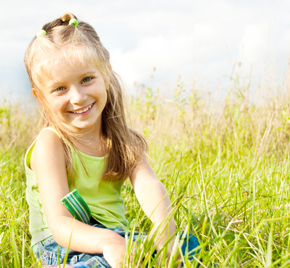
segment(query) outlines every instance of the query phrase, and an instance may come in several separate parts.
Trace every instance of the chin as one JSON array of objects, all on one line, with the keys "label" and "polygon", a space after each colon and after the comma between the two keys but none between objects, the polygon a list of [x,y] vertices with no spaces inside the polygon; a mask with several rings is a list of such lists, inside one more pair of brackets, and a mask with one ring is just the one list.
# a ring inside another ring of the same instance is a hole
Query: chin
[{"label": "chin", "polygon": [[90,131],[94,129],[95,128],[95,124],[76,124],[78,125],[74,125],[74,128],[78,131]]},{"label": "chin", "polygon": [[94,129],[94,124],[70,124],[64,123],[62,124],[66,127],[65,128],[72,132],[77,133],[87,131],[89,132],[90,131],[93,129]]}]

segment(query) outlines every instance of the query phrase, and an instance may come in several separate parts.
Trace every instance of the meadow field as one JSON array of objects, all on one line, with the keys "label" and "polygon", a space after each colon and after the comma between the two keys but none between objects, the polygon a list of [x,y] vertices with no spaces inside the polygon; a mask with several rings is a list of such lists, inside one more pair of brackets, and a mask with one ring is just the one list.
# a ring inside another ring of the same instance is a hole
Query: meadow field
[{"label": "meadow field", "polygon": [[[166,187],[173,203],[174,215],[179,231],[185,230],[197,236],[202,244],[194,262],[190,263],[185,256],[186,267],[197,267],[198,261],[202,256],[202,267],[248,267],[290,267],[290,147],[290,92],[286,85],[260,88],[261,93],[254,101],[249,90],[250,83],[240,83],[238,78],[230,81],[225,97],[221,100],[214,94],[205,94],[193,85],[190,95],[185,94],[181,83],[176,85],[172,101],[165,100],[157,89],[144,87],[138,95],[127,100],[131,125],[144,134],[149,144],[150,162],[158,177]],[[30,237],[28,229],[28,206],[25,199],[25,177],[23,159],[26,150],[43,125],[37,113],[19,103],[11,103],[3,101],[0,105],[0,267],[40,267],[33,256],[30,246]],[[128,180],[123,187],[123,194],[126,204],[126,216],[134,230],[148,231],[152,227],[140,209]],[[136,263],[145,256],[143,267],[149,262],[149,267],[153,267],[156,260],[149,259],[145,253],[155,249],[150,244],[136,250]],[[126,256],[124,267],[129,267],[129,257]],[[173,267],[173,256],[168,262],[167,267]]]}]

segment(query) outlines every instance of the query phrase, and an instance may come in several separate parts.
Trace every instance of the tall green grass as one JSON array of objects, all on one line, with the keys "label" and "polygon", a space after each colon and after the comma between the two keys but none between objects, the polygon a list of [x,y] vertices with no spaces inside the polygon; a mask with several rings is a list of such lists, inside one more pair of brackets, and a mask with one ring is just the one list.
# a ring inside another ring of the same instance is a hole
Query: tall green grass
[{"label": "tall green grass", "polygon": [[[231,81],[227,95],[222,102],[212,96],[202,95],[202,91],[193,87],[190,95],[184,93],[181,84],[176,85],[173,101],[166,101],[156,89],[146,88],[137,96],[131,97],[128,103],[131,125],[145,135],[149,143],[150,162],[158,177],[167,188],[173,204],[178,231],[187,230],[198,237],[201,243],[201,252],[204,268],[214,263],[221,267],[290,267],[290,206],[289,202],[290,168],[290,145],[289,141],[290,127],[290,95],[285,91],[278,91],[270,96],[266,90],[260,94],[263,98],[250,102],[249,84],[243,85],[237,79]],[[23,161],[25,151],[40,129],[41,123],[37,113],[29,111],[19,104],[11,104],[3,102],[0,107],[0,267],[39,267],[30,249],[30,237],[28,229],[28,207],[25,200],[25,179]],[[126,204],[126,216],[134,228],[145,231],[150,229],[150,222],[145,218],[135,197],[128,180],[123,187],[123,194]],[[150,261],[146,254],[153,246],[149,243],[142,247],[138,247],[135,256],[136,264],[145,255],[145,260]],[[185,259],[188,267],[195,267],[197,262],[190,263]],[[126,255],[125,263],[129,263],[130,256]],[[173,266],[173,259],[170,259],[168,266]],[[151,268],[156,260],[150,260]]]}]

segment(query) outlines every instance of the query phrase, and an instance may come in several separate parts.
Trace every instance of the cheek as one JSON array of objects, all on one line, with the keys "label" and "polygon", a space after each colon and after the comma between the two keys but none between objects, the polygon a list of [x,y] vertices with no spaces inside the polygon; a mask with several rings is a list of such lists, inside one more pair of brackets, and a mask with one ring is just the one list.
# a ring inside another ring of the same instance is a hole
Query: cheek
[{"label": "cheek", "polygon": [[57,99],[55,98],[48,98],[47,100],[49,107],[53,113],[57,113],[66,112],[67,110],[67,103],[64,98],[58,97]]},{"label": "cheek", "polygon": [[98,101],[99,105],[105,105],[107,101],[107,90],[105,88],[105,84],[103,83],[101,84],[99,84],[97,90],[94,94],[97,101]]}]

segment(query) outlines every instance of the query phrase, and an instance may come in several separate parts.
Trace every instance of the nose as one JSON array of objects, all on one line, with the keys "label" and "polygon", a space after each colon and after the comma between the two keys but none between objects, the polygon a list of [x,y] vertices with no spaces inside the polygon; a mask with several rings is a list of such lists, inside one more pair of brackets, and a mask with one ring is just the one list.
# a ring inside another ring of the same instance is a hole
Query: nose
[{"label": "nose", "polygon": [[77,86],[72,86],[70,89],[70,102],[73,104],[82,104],[87,98],[87,96],[82,88]]}]

